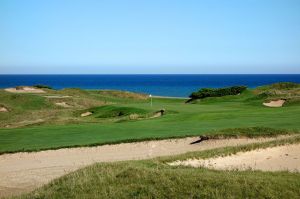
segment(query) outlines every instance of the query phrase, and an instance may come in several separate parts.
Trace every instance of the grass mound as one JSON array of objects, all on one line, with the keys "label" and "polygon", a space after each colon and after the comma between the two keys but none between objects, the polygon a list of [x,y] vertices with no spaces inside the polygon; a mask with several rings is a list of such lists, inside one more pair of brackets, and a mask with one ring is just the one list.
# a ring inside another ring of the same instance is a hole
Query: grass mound
[{"label": "grass mound", "polygon": [[81,88],[64,88],[66,89],[59,90],[58,93],[66,95],[78,96],[87,95],[89,94],[88,91],[80,89]]},{"label": "grass mound", "polygon": [[277,100],[282,99],[286,100],[284,106],[295,105],[300,103],[300,84],[289,82],[280,82],[282,83],[277,83],[269,85],[259,87],[254,90],[254,92],[257,96],[259,98],[264,99],[264,102],[276,101]]},{"label": "grass mound", "polygon": [[12,110],[37,110],[46,108],[50,108],[52,105],[44,98],[38,95],[30,94],[25,94],[11,93],[1,90],[0,91],[0,103],[4,105]]},{"label": "grass mound", "polygon": [[130,92],[126,91],[110,90],[102,90],[98,92],[100,94],[104,96],[111,97],[122,98],[131,99],[140,100],[144,100],[148,99],[148,95],[144,94]]},{"label": "grass mound", "polygon": [[269,85],[262,86],[257,88],[256,90],[267,90],[271,89],[286,90],[298,88],[300,88],[300,84],[291,82],[278,82],[280,83],[276,83]]},{"label": "grass mound", "polygon": [[88,111],[94,114],[92,115],[97,118],[111,118],[115,117],[128,116],[133,114],[144,115],[149,113],[150,112],[144,109],[132,107],[123,107],[111,105],[108,105],[104,106],[96,107],[86,110]]},{"label": "grass mound", "polygon": [[224,129],[216,131],[213,131],[209,133],[210,135],[208,136],[212,138],[221,137],[247,137],[251,138],[258,137],[268,137],[272,136],[285,135],[290,134],[299,133],[298,131],[294,130],[277,129],[265,127],[248,127],[244,128],[232,128]]}]

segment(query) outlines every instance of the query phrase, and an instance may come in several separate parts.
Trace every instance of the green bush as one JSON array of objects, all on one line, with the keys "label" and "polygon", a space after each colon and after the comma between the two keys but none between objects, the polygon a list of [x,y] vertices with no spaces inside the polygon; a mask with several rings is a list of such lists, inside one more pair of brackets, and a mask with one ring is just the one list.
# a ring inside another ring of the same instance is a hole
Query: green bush
[{"label": "green bush", "polygon": [[16,90],[23,90],[24,86],[16,86],[16,88],[15,86]]},{"label": "green bush", "polygon": [[209,88],[205,88],[198,90],[200,91],[194,92],[189,96],[192,100],[195,99],[201,99],[209,97],[220,97],[230,95],[235,95],[239,94],[247,89],[247,87],[243,86],[231,86],[233,87],[221,88],[215,88],[217,89]]},{"label": "green bush", "polygon": [[33,86],[33,87],[37,88],[42,88],[40,89],[44,88],[48,89],[52,89],[52,87],[45,85],[38,84]]}]

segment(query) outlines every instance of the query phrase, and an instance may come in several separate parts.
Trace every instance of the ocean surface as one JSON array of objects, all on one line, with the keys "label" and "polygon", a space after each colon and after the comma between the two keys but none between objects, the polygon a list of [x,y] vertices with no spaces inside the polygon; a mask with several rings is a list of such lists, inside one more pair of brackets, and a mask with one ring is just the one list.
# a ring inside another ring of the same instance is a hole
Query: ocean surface
[{"label": "ocean surface", "polygon": [[187,97],[192,92],[202,88],[211,87],[213,88],[237,85],[244,85],[251,88],[267,84],[278,82],[295,82],[300,83],[300,74],[296,75],[0,75],[0,88],[12,87],[22,85],[29,85],[41,84],[48,85],[56,89],[69,88],[96,89],[108,89],[123,90],[143,93],[162,96]]}]

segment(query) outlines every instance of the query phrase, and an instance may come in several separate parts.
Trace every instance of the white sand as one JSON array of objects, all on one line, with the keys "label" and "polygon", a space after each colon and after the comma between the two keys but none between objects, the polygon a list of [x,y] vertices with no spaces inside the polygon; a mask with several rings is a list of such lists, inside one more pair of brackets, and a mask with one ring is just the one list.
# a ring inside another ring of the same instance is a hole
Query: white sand
[{"label": "white sand", "polygon": [[0,155],[0,198],[3,196],[15,195],[33,190],[38,187],[47,183],[51,180],[78,169],[96,162],[109,162],[127,160],[131,160],[144,159],[162,156],[180,154],[192,151],[198,151],[228,146],[234,146],[253,143],[269,141],[282,138],[283,137],[273,138],[269,138],[251,139],[247,138],[210,140],[204,141],[198,144],[190,145],[191,142],[200,139],[197,137],[190,138],[166,140],[119,144],[115,145],[107,145],[95,147],[72,148],[28,153],[17,153]]},{"label": "white sand", "polygon": [[220,157],[208,159],[191,159],[183,161],[176,161],[169,164],[177,167],[179,165],[195,167],[204,167],[223,170],[245,170],[249,169],[267,171],[283,171],[300,172],[300,144],[295,144],[293,145],[289,145],[281,146],[270,148],[262,149],[246,152],[241,152],[234,155],[224,157]]},{"label": "white sand", "polygon": [[83,114],[82,112],[81,117],[84,117],[89,116],[93,114],[92,112],[86,112],[84,113]]},{"label": "white sand", "polygon": [[8,112],[8,109],[4,107],[0,107],[0,112]]},{"label": "white sand", "polygon": [[65,102],[58,102],[54,104],[56,104],[56,105],[66,108],[73,107]]},{"label": "white sand", "polygon": [[3,89],[6,90],[4,91],[15,93],[45,93],[45,91],[41,89],[39,89],[32,87],[24,86],[26,87],[22,87],[22,89],[10,88]]},{"label": "white sand", "polygon": [[282,107],[285,102],[285,100],[277,100],[275,101],[271,101],[267,103],[263,103],[264,106],[271,107]]}]

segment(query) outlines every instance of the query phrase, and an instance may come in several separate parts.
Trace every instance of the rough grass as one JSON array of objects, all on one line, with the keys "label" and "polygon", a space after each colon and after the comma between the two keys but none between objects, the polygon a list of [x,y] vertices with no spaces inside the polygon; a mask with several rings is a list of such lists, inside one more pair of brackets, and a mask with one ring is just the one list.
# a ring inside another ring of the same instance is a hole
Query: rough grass
[{"label": "rough grass", "polygon": [[256,94],[258,98],[262,99],[266,102],[270,102],[269,101],[282,99],[286,100],[284,106],[289,106],[296,105],[300,103],[300,84],[296,83],[288,82],[280,82],[282,83],[277,83],[269,85],[259,87],[255,89],[254,90],[255,95]]},{"label": "rough grass", "polygon": [[148,95],[139,93],[135,93],[126,91],[108,90],[102,90],[97,92],[100,93],[98,94],[109,97],[122,98],[136,100],[144,100],[148,99]]},{"label": "rough grass", "polygon": [[280,83],[276,83],[269,85],[261,86],[256,89],[257,90],[263,90],[263,91],[272,89],[283,90],[287,90],[291,89],[300,88],[300,84],[291,82],[278,82]]},{"label": "rough grass", "polygon": [[[300,194],[300,173],[276,172],[244,171],[220,171],[201,168],[179,167],[173,167],[169,166],[164,162],[176,159],[186,159],[192,157],[190,152],[184,155],[140,161],[130,161],[115,163],[98,163],[67,175],[53,181],[47,185],[31,193],[16,198],[83,198],[298,198]],[[198,157],[206,158],[229,154],[257,148],[275,146],[290,143],[300,143],[300,137],[293,139],[288,139],[266,143],[248,145],[241,147],[228,147],[215,150],[211,150],[193,153]]]},{"label": "rough grass", "polygon": [[[71,91],[64,92],[52,90],[48,93],[46,95],[58,96],[58,98],[52,98],[48,98],[44,96],[45,94],[37,94],[15,93],[10,93],[0,89],[0,104],[1,104],[9,109],[9,112],[6,114],[0,114],[0,127],[10,127],[8,128],[22,127],[35,125],[52,124],[61,124],[76,123],[80,122],[80,118],[73,117],[73,112],[78,110],[106,104],[104,102],[95,98],[84,91],[70,89]],[[64,102],[71,106],[70,108],[65,108],[55,105],[60,102]],[[59,98],[61,96],[70,96],[67,98]],[[78,97],[78,93],[85,93],[80,95]]]}]

